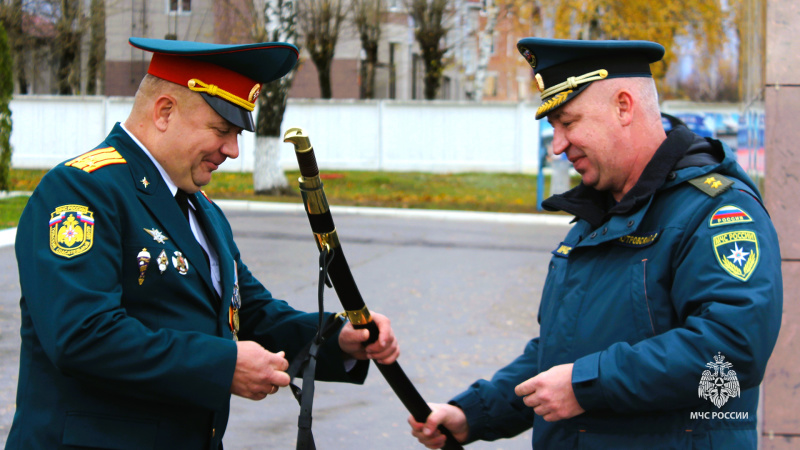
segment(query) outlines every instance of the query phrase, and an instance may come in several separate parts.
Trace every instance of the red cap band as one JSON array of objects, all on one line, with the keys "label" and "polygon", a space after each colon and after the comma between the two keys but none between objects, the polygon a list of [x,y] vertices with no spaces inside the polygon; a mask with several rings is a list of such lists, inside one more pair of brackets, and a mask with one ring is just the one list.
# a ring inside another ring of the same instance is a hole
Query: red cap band
[{"label": "red cap band", "polygon": [[254,103],[256,99],[250,97],[257,96],[259,83],[241,74],[217,65],[184,57],[159,53],[154,53],[147,73],[160,78],[188,88],[191,79],[197,79],[208,85],[214,85],[250,103]]}]

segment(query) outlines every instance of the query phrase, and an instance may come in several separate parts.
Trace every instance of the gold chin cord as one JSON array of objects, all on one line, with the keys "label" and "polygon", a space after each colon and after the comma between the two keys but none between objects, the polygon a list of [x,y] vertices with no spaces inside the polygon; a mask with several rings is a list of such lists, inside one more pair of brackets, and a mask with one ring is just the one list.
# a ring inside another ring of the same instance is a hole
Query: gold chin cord
[{"label": "gold chin cord", "polygon": [[[306,212],[319,250],[327,254],[331,251],[336,255],[330,260],[327,273],[353,327],[358,329],[365,328],[369,331],[370,337],[367,343],[371,343],[377,340],[379,331],[368,310],[356,285],[340,243],[324,192],[314,151],[308,136],[299,128],[289,128],[284,135],[284,141],[294,145],[300,171],[299,183]],[[396,360],[388,365],[376,363],[379,370],[402,402],[417,422],[425,422],[431,410],[428,405],[405,374]],[[446,428],[440,426],[439,429],[447,438],[444,449],[463,449]]]}]

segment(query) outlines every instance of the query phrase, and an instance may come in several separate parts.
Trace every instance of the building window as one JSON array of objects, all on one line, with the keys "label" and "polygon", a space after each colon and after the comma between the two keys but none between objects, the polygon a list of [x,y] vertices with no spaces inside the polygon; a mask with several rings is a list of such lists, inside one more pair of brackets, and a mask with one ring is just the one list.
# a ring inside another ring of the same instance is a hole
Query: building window
[{"label": "building window", "polygon": [[191,13],[191,0],[168,0],[168,13]]}]

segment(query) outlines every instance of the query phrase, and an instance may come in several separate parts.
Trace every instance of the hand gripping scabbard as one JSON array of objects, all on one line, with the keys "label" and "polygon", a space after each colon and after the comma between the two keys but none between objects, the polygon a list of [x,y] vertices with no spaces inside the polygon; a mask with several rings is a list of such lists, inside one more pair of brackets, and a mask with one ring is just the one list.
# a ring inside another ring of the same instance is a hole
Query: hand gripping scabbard
[{"label": "hand gripping scabbard", "polygon": [[[377,341],[379,329],[372,319],[355,282],[341,247],[323,188],[314,152],[309,139],[300,128],[291,128],[284,133],[284,141],[294,145],[301,175],[299,181],[302,197],[314,237],[320,251],[326,248],[334,251],[336,256],[331,260],[328,272],[331,282],[344,308],[348,318],[355,328],[365,328],[369,330],[370,336],[368,343]],[[388,365],[376,364],[378,368],[398,397],[417,422],[425,422],[431,412],[430,408],[405,374],[397,361]],[[440,425],[439,429],[447,438],[444,449],[461,449],[462,447],[445,427]]]}]

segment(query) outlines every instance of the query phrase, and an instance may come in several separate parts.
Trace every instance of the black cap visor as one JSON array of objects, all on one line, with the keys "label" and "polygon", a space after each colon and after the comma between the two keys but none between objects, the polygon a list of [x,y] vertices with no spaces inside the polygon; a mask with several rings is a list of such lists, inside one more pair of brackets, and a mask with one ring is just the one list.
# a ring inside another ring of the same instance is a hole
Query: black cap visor
[{"label": "black cap visor", "polygon": [[218,97],[210,95],[201,91],[200,94],[211,107],[222,117],[234,125],[248,131],[255,132],[255,125],[251,112],[246,110]]}]

